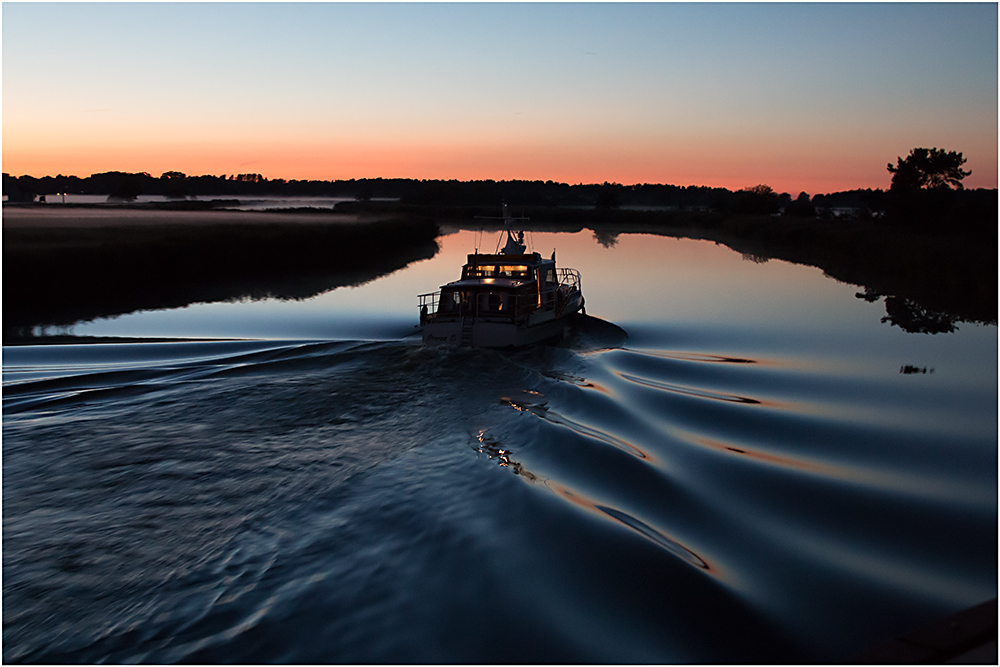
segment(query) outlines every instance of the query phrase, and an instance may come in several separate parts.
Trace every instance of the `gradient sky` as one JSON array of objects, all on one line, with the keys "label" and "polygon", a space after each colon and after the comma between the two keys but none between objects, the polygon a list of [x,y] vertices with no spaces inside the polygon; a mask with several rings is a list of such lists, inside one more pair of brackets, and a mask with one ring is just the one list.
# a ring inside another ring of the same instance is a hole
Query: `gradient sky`
[{"label": "gradient sky", "polygon": [[111,170],[203,174],[260,173],[269,178],[345,179],[371,177],[552,180],[572,183],[613,182],[719,186],[736,189],[763,182],[794,195],[890,185],[886,164],[920,146],[962,151],[968,160],[966,187],[998,187],[998,4],[560,4],[2,3],[3,108],[3,171],[16,175],[88,174]]}]

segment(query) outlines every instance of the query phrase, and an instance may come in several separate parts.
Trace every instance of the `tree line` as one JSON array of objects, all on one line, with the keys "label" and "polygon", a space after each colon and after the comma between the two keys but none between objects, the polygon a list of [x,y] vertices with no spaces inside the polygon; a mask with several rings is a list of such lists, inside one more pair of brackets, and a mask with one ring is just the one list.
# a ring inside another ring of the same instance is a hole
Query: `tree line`
[{"label": "tree line", "polygon": [[319,196],[353,198],[360,200],[395,199],[413,205],[454,205],[459,206],[496,204],[502,200],[518,205],[535,206],[603,206],[618,207],[622,205],[712,207],[730,191],[722,188],[652,184],[623,185],[616,183],[570,185],[549,180],[480,180],[402,179],[299,180],[271,179],[256,173],[224,175],[188,175],[178,171],[168,171],[157,177],[145,172],[135,173],[112,171],[84,177],[58,175],[41,177],[3,175],[3,192],[10,201],[35,201],[39,195],[51,196],[59,193],[101,195],[124,200],[134,199],[140,195],[156,195],[177,199],[208,196]]},{"label": "tree line", "polygon": [[106,172],[84,177],[58,175],[41,177],[3,175],[3,193],[10,201],[35,202],[40,195],[53,196],[61,193],[97,195],[125,201],[133,200],[140,195],[155,195],[179,199],[210,196],[321,196],[363,200],[378,199],[399,199],[403,204],[441,206],[474,206],[493,205],[502,200],[516,206],[594,206],[598,208],[655,207],[771,214],[791,207],[794,215],[833,207],[880,208],[881,190],[862,190],[810,196],[802,192],[794,201],[788,193],[778,195],[766,184],[737,191],[717,187],[658,184],[625,185],[614,183],[572,185],[553,181],[501,180],[475,180],[471,181],[399,179],[303,180],[269,179],[260,174],[206,175],[190,176],[178,171],[169,171],[156,178],[147,173]]},{"label": "tree line", "polygon": [[144,194],[180,199],[208,196],[321,196],[359,200],[392,199],[411,206],[489,206],[504,201],[513,206],[591,207],[605,211],[624,207],[711,211],[734,215],[780,215],[805,218],[828,217],[870,220],[926,232],[942,231],[976,236],[996,234],[997,189],[964,190],[962,180],[972,172],[962,169],[965,159],[960,152],[915,147],[908,156],[886,166],[893,179],[890,189],[861,189],[816,195],[778,193],[764,183],[734,191],[719,187],[608,183],[573,185],[546,180],[431,180],[401,179],[299,180],[269,179],[259,173],[190,176],[178,171],[169,171],[156,178],[148,173],[106,172],[84,177],[58,175],[41,177],[3,175],[3,192],[10,201],[28,202],[59,193],[103,195],[128,202]]}]

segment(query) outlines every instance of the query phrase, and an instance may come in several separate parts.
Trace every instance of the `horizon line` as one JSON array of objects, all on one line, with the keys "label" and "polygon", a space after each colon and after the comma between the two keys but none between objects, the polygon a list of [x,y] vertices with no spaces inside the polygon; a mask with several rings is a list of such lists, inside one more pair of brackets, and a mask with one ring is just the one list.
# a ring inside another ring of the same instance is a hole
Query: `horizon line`
[{"label": "horizon line", "polygon": [[[131,171],[109,170],[82,176],[71,174],[62,174],[39,176],[28,174],[15,175],[4,170],[3,176],[16,179],[27,178],[38,180],[46,179],[71,178],[82,180],[108,174],[120,174],[130,176],[144,176],[157,180],[163,180],[163,176],[173,171],[182,174],[185,179],[211,178],[237,182],[233,177],[251,175],[260,176],[264,182],[303,183],[313,182],[328,183],[370,181],[399,181],[457,183],[536,183],[558,185],[573,187],[593,187],[614,186],[628,188],[644,186],[656,186],[686,188],[704,188],[736,192],[749,189],[759,185],[772,186],[763,182],[734,189],[723,186],[702,184],[682,184],[661,182],[648,182],[622,183],[614,181],[572,183],[550,179],[504,179],[486,178],[474,179],[442,178],[422,178],[398,176],[387,176],[325,179],[311,178],[269,178],[256,172],[209,174],[187,174],[178,170],[168,170],[157,176],[145,171],[129,172]],[[813,194],[833,194],[841,192],[889,190],[888,187],[859,187]],[[772,188],[775,194],[793,194],[789,191],[782,191]],[[977,187],[964,189],[998,189]]]}]

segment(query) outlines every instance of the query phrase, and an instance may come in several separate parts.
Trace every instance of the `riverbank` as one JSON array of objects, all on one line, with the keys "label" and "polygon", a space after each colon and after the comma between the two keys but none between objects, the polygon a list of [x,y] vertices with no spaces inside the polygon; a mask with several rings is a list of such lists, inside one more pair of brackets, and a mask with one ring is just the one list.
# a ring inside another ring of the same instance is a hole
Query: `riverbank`
[{"label": "riverbank", "polygon": [[[35,340],[36,327],[66,327],[76,322],[146,310],[182,307],[193,303],[263,298],[304,299],[337,287],[361,284],[418,260],[433,257],[440,228],[500,228],[492,208],[409,206],[391,202],[347,202],[327,211],[257,212],[222,210],[170,210],[140,206],[3,206],[4,345]],[[887,322],[915,332],[938,333],[952,330],[960,322],[997,323],[997,240],[955,235],[917,233],[866,220],[820,219],[773,216],[730,216],[702,210],[652,210],[537,207],[524,210],[527,230],[572,232],[590,228],[599,244],[614,245],[621,234],[641,233],[709,240],[726,246],[757,262],[777,259],[821,268],[832,279],[859,286],[858,297],[871,301],[884,299]]]},{"label": "riverbank", "polygon": [[434,256],[439,229],[432,220],[398,216],[385,218],[329,213],[319,215],[218,211],[155,211],[101,208],[69,209],[37,207],[5,207],[3,213],[3,343],[10,344],[32,339],[35,327],[60,327],[83,321],[143,310],[183,307],[193,303],[267,298],[304,299],[336,287],[362,284],[417,260]]},{"label": "riverbank", "polygon": [[819,268],[833,279],[860,287],[858,297],[870,301],[883,299],[887,310],[886,320],[909,331],[935,333],[946,331],[958,322],[997,323],[997,241],[957,235],[929,234],[897,229],[866,220],[806,219],[760,216],[731,218],[660,226],[651,225],[594,224],[595,237],[613,240],[620,233],[653,233],[685,238],[706,239],[730,247],[752,261],[782,260]]},{"label": "riverbank", "polygon": [[[761,262],[776,259],[820,268],[830,278],[859,287],[859,297],[870,301],[885,300],[886,321],[913,332],[937,333],[949,331],[959,322],[997,323],[997,231],[994,225],[989,233],[971,234],[965,231],[930,233],[911,230],[872,219],[832,218],[810,218],[772,215],[750,216],[691,209],[654,210],[532,207],[517,212],[531,219],[525,227],[537,231],[579,231],[590,228],[598,242],[612,246],[622,234],[652,234],[714,241],[744,255],[748,260]],[[459,208],[404,206],[396,204],[347,202],[336,207],[344,212],[404,211],[434,216],[443,227],[472,228],[478,223],[488,229],[499,227],[497,221],[475,220],[477,216],[496,215],[487,208],[463,207]]]}]

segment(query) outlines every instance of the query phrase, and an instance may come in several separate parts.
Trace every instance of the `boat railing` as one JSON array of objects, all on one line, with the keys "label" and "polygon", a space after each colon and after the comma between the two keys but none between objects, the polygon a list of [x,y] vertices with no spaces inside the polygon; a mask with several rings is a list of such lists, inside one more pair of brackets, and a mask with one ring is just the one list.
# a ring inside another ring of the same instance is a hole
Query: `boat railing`
[{"label": "boat railing", "polygon": [[500,296],[499,301],[490,303],[484,308],[478,295],[482,293],[477,291],[477,298],[464,303],[456,303],[445,312],[438,313],[441,302],[441,291],[418,295],[418,304],[421,325],[430,319],[436,319],[439,315],[447,318],[467,316],[505,320],[521,321],[539,310],[555,310],[557,314],[561,312],[575,291],[580,290],[581,280],[580,271],[570,268],[558,268],[556,274],[557,282],[546,289],[522,294],[507,293]]},{"label": "boat railing", "polygon": [[432,316],[437,313],[441,292],[435,292],[418,295],[418,306],[420,313],[420,324],[422,325]]},{"label": "boat railing", "polygon": [[418,295],[418,299],[419,301],[418,306],[420,309],[427,308],[429,312],[436,312],[437,310],[441,292],[437,290],[436,292]]},{"label": "boat railing", "polygon": [[571,288],[580,289],[581,281],[581,276],[578,270],[571,268],[557,268],[557,281],[560,286],[566,286]]}]

